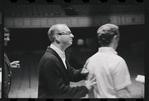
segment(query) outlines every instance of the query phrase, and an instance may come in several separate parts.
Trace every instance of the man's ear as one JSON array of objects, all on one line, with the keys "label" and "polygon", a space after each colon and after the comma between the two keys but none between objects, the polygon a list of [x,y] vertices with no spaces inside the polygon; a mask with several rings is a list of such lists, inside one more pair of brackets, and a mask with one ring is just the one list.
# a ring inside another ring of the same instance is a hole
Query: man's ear
[{"label": "man's ear", "polygon": [[114,35],[113,39],[114,38],[116,40],[120,39],[119,38],[119,36],[118,35]]},{"label": "man's ear", "polygon": [[60,36],[57,34],[56,33],[55,38],[56,42],[59,43],[60,43]]},{"label": "man's ear", "polygon": [[117,37],[117,35],[114,35],[115,40]]}]

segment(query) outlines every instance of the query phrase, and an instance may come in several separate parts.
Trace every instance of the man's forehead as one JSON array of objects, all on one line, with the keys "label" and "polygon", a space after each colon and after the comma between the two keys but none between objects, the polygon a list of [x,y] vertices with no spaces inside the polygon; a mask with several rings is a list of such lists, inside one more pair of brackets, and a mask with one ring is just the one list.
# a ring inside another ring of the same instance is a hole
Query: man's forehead
[{"label": "man's forehead", "polygon": [[69,26],[63,25],[59,26],[58,28],[60,32],[70,31],[71,30],[67,27]]}]

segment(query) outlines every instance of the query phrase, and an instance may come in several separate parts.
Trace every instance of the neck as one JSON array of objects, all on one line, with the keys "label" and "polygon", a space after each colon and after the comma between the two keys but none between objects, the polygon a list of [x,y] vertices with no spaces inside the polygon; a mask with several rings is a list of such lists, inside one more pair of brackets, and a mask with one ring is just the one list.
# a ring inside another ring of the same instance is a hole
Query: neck
[{"label": "neck", "polygon": [[51,43],[54,45],[62,51],[64,52],[67,47],[61,46],[62,45],[55,43]]},{"label": "neck", "polygon": [[109,47],[114,49],[115,51],[116,49],[117,48],[115,44],[112,43],[107,46],[101,46],[104,47]]},{"label": "neck", "polygon": [[117,44],[113,43],[111,43],[110,46],[112,48],[115,50],[117,49]]}]

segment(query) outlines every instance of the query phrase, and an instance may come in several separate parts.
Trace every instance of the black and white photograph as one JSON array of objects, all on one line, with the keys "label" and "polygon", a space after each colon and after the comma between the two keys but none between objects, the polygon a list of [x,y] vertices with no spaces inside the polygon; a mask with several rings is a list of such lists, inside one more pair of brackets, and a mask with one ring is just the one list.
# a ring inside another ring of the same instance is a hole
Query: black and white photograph
[{"label": "black and white photograph", "polygon": [[144,63],[145,49],[145,7],[143,3],[137,4],[114,4],[108,5],[100,3],[94,4],[73,4],[7,4],[3,6],[3,10],[4,24],[3,28],[4,36],[4,65],[2,74],[3,76],[3,89],[1,93],[3,98],[36,98],[34,99],[42,98],[46,99],[53,98],[51,99],[60,98],[75,98],[79,99],[88,98],[94,98],[98,99],[105,98],[145,98],[145,67]]}]

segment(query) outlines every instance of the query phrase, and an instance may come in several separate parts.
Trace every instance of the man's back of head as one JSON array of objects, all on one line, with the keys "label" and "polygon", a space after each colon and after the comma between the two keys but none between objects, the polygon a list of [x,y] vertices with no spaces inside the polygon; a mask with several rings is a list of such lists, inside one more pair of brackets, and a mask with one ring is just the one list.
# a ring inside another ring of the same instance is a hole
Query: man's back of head
[{"label": "man's back of head", "polygon": [[119,30],[118,32],[119,27],[117,25],[111,24],[106,24],[102,25],[102,26],[98,28],[97,32],[97,36],[99,44],[102,46],[109,46],[109,45],[112,41],[112,40],[115,35],[119,36]]}]

